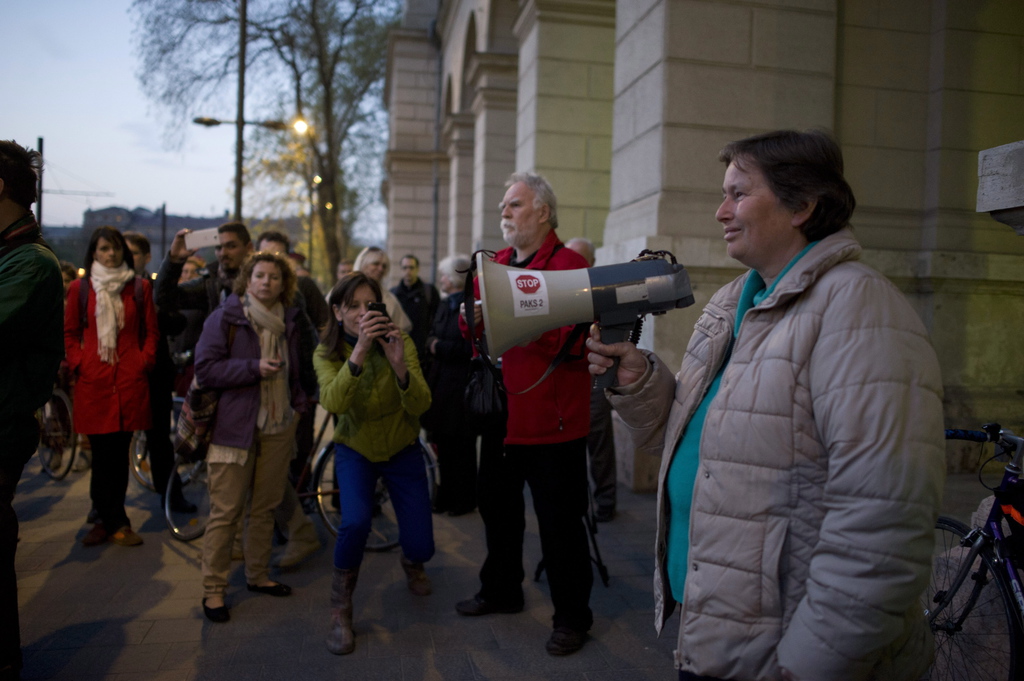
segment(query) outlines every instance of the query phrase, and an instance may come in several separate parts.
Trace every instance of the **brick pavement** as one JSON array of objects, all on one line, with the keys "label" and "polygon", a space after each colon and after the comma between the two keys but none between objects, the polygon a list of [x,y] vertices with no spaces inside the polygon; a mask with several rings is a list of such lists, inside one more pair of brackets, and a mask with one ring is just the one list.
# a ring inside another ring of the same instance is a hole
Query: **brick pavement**
[{"label": "brick pavement", "polygon": [[[199,546],[171,539],[158,512],[158,497],[130,481],[127,513],[146,543],[139,547],[82,547],[78,541],[87,530],[89,473],[71,473],[65,481],[49,481],[34,457],[25,469],[14,503],[22,524],[17,559],[25,664],[23,679],[162,681],[371,679],[404,681],[497,679],[579,681],[675,680],[671,659],[677,630],[674,622],[659,640],[653,629],[651,581],[655,497],[619,489],[620,513],[614,522],[600,525],[598,540],[612,579],[608,589],[596,578],[591,604],[596,618],[591,639],[581,652],[564,658],[550,657],[543,648],[550,631],[551,608],[546,583],[526,582],[527,609],[521,614],[465,618],[454,613],[454,603],[475,593],[479,566],[484,555],[482,522],[476,513],[456,518],[434,516],[437,554],[427,567],[436,591],[427,599],[408,594],[396,552],[366,555],[355,597],[357,648],[350,656],[336,657],[325,651],[332,543],[300,567],[278,575],[295,590],[289,599],[247,593],[241,563],[235,563],[228,598],[233,620],[225,624],[211,624],[202,616]],[[535,522],[530,513],[525,550],[528,571],[541,556]],[[331,538],[317,520],[322,539]]]},{"label": "brick pavement", "polygon": [[[678,624],[675,618],[659,640],[653,630],[651,577],[655,497],[619,489],[620,514],[614,522],[599,526],[598,542],[612,577],[609,589],[596,579],[591,604],[596,618],[591,639],[581,652],[565,658],[550,657],[543,648],[550,629],[551,608],[545,583],[526,582],[527,609],[522,614],[464,618],[454,613],[453,603],[474,594],[483,553],[483,529],[478,513],[456,518],[434,516],[437,554],[427,567],[436,593],[419,599],[407,592],[396,552],[366,555],[355,598],[357,651],[339,658],[328,653],[322,643],[327,627],[332,543],[304,564],[278,576],[295,589],[291,598],[277,599],[247,592],[240,563],[235,563],[228,598],[233,619],[227,624],[211,624],[202,616],[198,542],[189,544],[171,539],[158,512],[158,497],[130,482],[127,512],[146,543],[140,547],[82,547],[78,541],[87,529],[89,473],[72,473],[64,482],[49,481],[33,457],[18,488],[14,504],[22,523],[17,559],[25,666],[22,678],[127,681],[212,681],[356,679],[409,681],[432,680],[670,681],[676,678],[671,661]],[[967,519],[984,491],[973,475],[950,477],[945,512]],[[539,542],[532,514],[527,524],[526,565],[530,570],[539,558]],[[316,519],[323,540],[331,538]]]}]

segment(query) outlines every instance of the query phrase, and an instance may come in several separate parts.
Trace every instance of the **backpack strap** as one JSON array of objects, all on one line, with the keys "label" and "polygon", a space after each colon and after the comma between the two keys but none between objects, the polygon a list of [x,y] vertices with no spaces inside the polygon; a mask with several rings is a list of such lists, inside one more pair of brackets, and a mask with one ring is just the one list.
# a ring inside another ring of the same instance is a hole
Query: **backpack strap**
[{"label": "backpack strap", "polygon": [[84,331],[88,327],[87,308],[88,295],[91,288],[90,278],[87,276],[80,279],[78,307],[80,324],[80,328],[84,334]]}]

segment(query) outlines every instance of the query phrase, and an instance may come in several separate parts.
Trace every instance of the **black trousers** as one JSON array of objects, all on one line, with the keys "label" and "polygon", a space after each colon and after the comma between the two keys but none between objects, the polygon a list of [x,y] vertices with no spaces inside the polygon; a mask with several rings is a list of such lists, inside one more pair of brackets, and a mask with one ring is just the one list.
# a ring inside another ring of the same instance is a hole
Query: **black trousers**
[{"label": "black trousers", "polygon": [[506,606],[523,604],[523,542],[525,527],[524,483],[529,484],[537,517],[543,557],[554,609],[553,627],[566,626],[578,631],[588,631],[593,621],[589,600],[593,579],[588,540],[583,519],[588,504],[586,448],[586,438],[580,438],[566,443],[531,445],[506,445],[503,452],[492,445],[482,449],[478,491],[479,509],[485,525],[488,554],[480,573],[481,583],[480,598]]},{"label": "black trousers", "polygon": [[441,483],[435,505],[438,510],[459,513],[471,512],[477,505],[477,451],[476,447],[477,435],[470,433],[453,434],[433,433],[432,438],[437,447],[438,464],[440,471]]},{"label": "black trousers", "polygon": [[7,442],[0,442],[0,678],[17,678],[15,672],[23,667],[20,646],[20,629],[18,605],[18,588],[15,570],[15,557],[18,540],[18,521],[13,506],[13,497],[25,463],[33,454],[38,443],[39,426],[32,412],[10,416],[0,427],[0,431],[11,435]]},{"label": "black trousers", "polygon": [[701,676],[688,672],[680,670],[679,673],[679,681],[729,681],[727,680],[720,679],[717,677]]},{"label": "black trousers", "polygon": [[122,527],[130,524],[124,506],[129,473],[128,466],[128,455],[132,434],[131,430],[111,433],[88,435],[92,450],[92,462],[90,486],[90,495],[94,508],[98,511],[100,518],[108,532],[114,532]]},{"label": "black trousers", "polygon": [[152,426],[147,432],[147,446],[154,485],[161,498],[165,495],[174,460],[173,447],[170,440],[170,417],[173,405],[174,367],[169,361],[163,362],[158,361],[156,366],[149,376],[149,393],[152,416]]}]

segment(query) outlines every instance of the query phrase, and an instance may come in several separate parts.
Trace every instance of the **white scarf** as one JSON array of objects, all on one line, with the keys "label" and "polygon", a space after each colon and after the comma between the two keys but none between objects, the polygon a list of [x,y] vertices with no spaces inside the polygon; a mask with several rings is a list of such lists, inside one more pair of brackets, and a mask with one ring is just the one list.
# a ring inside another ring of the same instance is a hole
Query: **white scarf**
[{"label": "white scarf", "polygon": [[117,338],[119,330],[124,327],[124,307],[120,294],[125,284],[136,275],[124,261],[118,268],[108,268],[94,260],[91,267],[91,283],[95,296],[95,314],[98,345],[98,351],[101,361],[111,364],[117,363]]},{"label": "white scarf", "polygon": [[[285,335],[284,308],[279,300],[269,309],[255,298],[246,293],[242,302],[245,315],[260,338],[261,359],[277,359],[287,361],[289,357],[287,341]],[[290,368],[286,365],[272,376],[261,379],[260,407],[257,418],[257,427],[267,435],[283,431],[290,425],[292,417],[288,377]]]}]

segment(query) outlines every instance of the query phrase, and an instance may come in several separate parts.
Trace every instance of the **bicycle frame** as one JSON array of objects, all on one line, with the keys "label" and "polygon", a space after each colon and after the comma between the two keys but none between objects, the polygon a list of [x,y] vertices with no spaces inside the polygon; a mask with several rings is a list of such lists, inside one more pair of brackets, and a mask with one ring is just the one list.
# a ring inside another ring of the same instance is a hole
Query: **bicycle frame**
[{"label": "bicycle frame", "polygon": [[[928,614],[929,623],[933,624],[937,615],[947,607],[972,569],[975,560],[987,544],[993,547],[994,557],[1008,581],[1016,604],[1016,618],[1019,626],[1024,626],[1024,589],[1011,552],[1008,547],[1002,524],[1007,517],[997,497],[984,524],[971,530],[963,539],[961,546],[970,546],[970,551],[962,563],[963,567],[953,581],[943,599]],[[1005,466],[1003,478],[993,492],[1007,492],[1024,483],[1020,478],[1024,461],[1024,438],[1015,435],[1012,431],[1002,429],[996,424],[986,424],[983,431],[948,431],[954,434],[953,439],[996,443],[996,457],[1010,457],[1010,462]],[[970,608],[964,610],[964,616],[949,628],[959,628]]]},{"label": "bicycle frame", "polygon": [[[1024,611],[1024,589],[1011,552],[1007,546],[1007,538],[1003,532],[1002,520],[1007,517],[997,499],[993,505],[983,529],[990,536],[997,561],[1003,568],[1008,578],[1017,608],[1018,624],[1024,626],[1022,615]],[[1014,455],[1011,461],[1005,468],[1003,478],[997,490],[1008,491],[1023,483],[1020,479],[1021,471],[1021,458],[1024,453],[1024,438],[1015,437],[1010,431],[1002,431],[1002,436],[1008,440],[1007,444],[1016,445]]]}]

